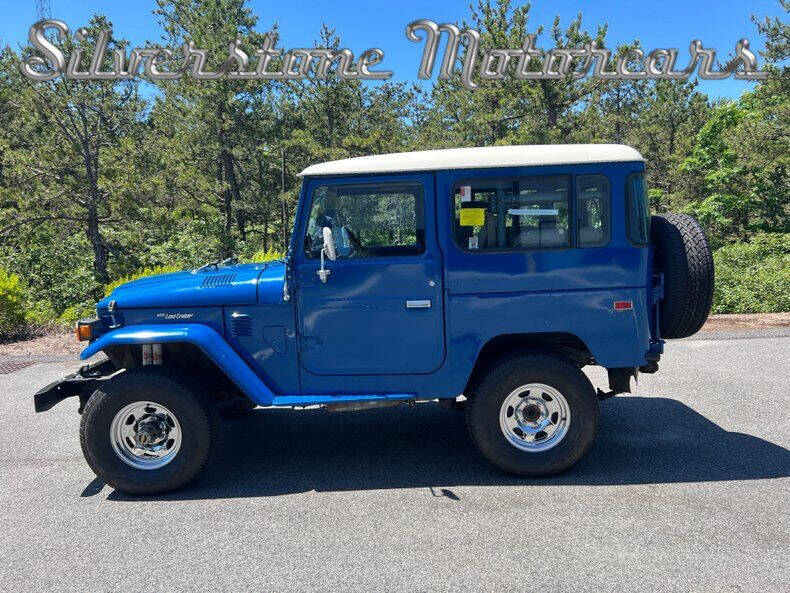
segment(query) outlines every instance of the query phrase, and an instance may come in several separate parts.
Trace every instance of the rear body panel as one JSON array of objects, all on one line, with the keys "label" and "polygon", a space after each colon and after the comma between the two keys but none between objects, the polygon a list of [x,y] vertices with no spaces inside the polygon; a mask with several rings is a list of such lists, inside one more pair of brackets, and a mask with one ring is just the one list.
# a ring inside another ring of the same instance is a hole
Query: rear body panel
[{"label": "rear body panel", "polygon": [[[468,365],[487,341],[501,334],[563,332],[577,336],[588,346],[597,364],[608,367],[630,367],[644,365],[650,339],[650,249],[630,244],[625,233],[624,185],[628,175],[643,170],[643,162],[634,162],[487,170],[447,171],[437,173],[437,207],[440,220],[451,221],[453,216],[450,194],[455,183],[471,179],[504,178],[537,175],[566,175],[603,174],[609,179],[611,196],[611,236],[608,245],[591,248],[570,247],[527,251],[471,252],[462,249],[453,238],[451,224],[439,225],[440,244],[445,246],[445,270],[448,295],[448,335],[449,351],[467,358],[458,366]],[[614,312],[613,303],[620,300],[632,300],[633,309]],[[571,182],[571,220],[575,220],[575,183]],[[575,227],[570,224],[571,245],[575,245]]]}]

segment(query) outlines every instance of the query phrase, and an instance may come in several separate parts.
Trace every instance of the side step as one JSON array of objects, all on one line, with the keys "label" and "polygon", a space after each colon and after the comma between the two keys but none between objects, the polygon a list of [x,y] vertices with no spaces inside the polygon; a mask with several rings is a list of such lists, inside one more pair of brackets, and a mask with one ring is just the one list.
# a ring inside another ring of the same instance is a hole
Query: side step
[{"label": "side step", "polygon": [[285,395],[275,396],[270,405],[280,407],[298,407],[320,405],[342,405],[363,403],[367,403],[369,408],[371,403],[401,403],[405,401],[415,399],[415,394],[360,394],[356,395]]}]

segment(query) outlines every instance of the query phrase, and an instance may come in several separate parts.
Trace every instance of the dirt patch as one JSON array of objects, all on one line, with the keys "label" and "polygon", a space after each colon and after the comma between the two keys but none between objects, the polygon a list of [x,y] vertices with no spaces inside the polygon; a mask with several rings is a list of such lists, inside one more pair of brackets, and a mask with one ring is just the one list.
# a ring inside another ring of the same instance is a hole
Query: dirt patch
[{"label": "dirt patch", "polygon": [[750,329],[786,328],[790,327],[790,313],[767,313],[763,314],[722,314],[710,316],[701,331],[704,332],[721,332]]},{"label": "dirt patch", "polygon": [[87,343],[77,341],[74,332],[56,329],[47,331],[42,335],[26,340],[0,343],[0,356],[19,356],[65,354],[77,354],[86,347]]},{"label": "dirt patch", "polygon": [[[4,343],[0,343],[0,356],[16,355],[20,356],[78,354],[88,345],[84,342],[78,342],[71,331],[50,330],[40,336],[31,339]],[[723,314],[710,316],[701,332],[724,332],[751,329],[790,328],[790,313],[772,313],[770,314]]]}]

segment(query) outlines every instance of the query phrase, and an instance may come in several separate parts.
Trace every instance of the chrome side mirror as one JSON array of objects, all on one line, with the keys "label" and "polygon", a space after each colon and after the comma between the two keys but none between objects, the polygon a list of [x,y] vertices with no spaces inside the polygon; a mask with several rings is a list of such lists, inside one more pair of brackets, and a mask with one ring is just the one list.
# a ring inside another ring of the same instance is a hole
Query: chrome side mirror
[{"label": "chrome side mirror", "polygon": [[330,227],[323,227],[322,231],[323,239],[323,246],[320,255],[320,268],[317,272],[317,274],[323,283],[326,283],[328,277],[331,272],[332,271],[325,268],[325,256],[334,261],[337,256],[332,231]]}]

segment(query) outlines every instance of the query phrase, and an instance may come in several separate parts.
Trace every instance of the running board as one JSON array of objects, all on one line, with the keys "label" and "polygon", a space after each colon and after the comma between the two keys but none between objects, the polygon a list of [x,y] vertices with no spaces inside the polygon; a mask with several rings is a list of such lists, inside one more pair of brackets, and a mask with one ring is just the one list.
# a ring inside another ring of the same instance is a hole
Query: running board
[{"label": "running board", "polygon": [[358,395],[283,395],[275,396],[269,405],[283,407],[325,405],[366,402],[393,401],[399,401],[415,399],[415,394],[360,394]]}]

